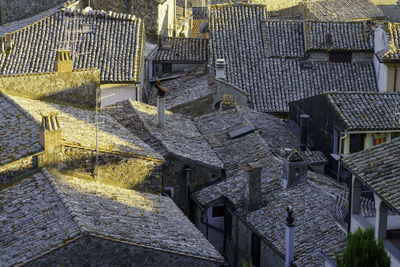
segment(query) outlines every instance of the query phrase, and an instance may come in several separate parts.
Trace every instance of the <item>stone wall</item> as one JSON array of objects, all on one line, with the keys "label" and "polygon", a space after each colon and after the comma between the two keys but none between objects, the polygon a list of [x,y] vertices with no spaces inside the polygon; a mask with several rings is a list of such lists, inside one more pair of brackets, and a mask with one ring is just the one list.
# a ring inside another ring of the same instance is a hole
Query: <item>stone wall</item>
[{"label": "stone wall", "polygon": [[186,208],[188,197],[186,194],[186,175],[185,168],[188,167],[190,168],[190,188],[199,188],[203,187],[208,184],[216,181],[221,179],[221,169],[216,167],[211,166],[194,161],[169,153],[165,158],[166,164],[164,171],[163,178],[163,187],[173,187],[174,191],[174,195],[173,200],[177,205],[180,208],[185,212],[187,211],[187,206]]},{"label": "stone wall", "polygon": [[152,266],[156,267],[163,266],[200,267],[219,266],[216,263],[203,259],[196,258],[148,248],[131,245],[104,239],[95,237],[88,236],[79,239],[72,243],[67,245],[40,258],[35,261],[28,264],[26,266],[85,266]]},{"label": "stone wall", "polygon": [[51,101],[76,105],[78,106],[95,107],[96,91],[100,85],[100,71],[94,69],[92,70],[79,70],[69,73],[47,73],[24,75],[20,75],[0,76],[0,90],[5,92],[6,94],[15,95],[27,98]]},{"label": "stone wall", "polygon": [[37,154],[28,156],[24,158],[17,160],[5,165],[1,166],[0,167],[0,188],[4,187],[13,183],[17,182],[19,176],[33,172],[37,169],[37,164],[39,160],[38,158],[42,156],[43,152]]},{"label": "stone wall", "polygon": [[[133,157],[100,152],[99,157],[98,180],[105,183],[124,188],[137,190],[151,193],[160,194],[162,182],[161,178],[162,162],[157,160]],[[82,176],[86,178],[94,178],[95,158],[96,152],[85,149],[70,147],[64,147],[63,159],[62,163],[58,166],[59,170],[63,172],[70,172],[78,176]]]},{"label": "stone wall", "polygon": [[237,105],[243,107],[247,107],[248,105],[248,93],[224,81],[219,79],[216,79],[215,83],[216,85],[216,89],[213,102],[213,107],[216,108],[216,104],[221,102],[223,98],[223,95],[226,94],[234,96],[234,99]]},{"label": "stone wall", "polygon": [[214,99],[212,94],[210,94],[210,95],[192,102],[186,103],[183,105],[176,106],[170,109],[173,113],[178,113],[186,115],[193,117],[197,117],[215,111],[213,107],[213,101]]},{"label": "stone wall", "polygon": [[53,8],[58,5],[63,4],[67,0],[28,0],[30,1],[22,0],[0,0],[0,5],[2,8],[4,13],[4,17],[3,22],[6,23],[19,20],[33,16],[45,11]]}]

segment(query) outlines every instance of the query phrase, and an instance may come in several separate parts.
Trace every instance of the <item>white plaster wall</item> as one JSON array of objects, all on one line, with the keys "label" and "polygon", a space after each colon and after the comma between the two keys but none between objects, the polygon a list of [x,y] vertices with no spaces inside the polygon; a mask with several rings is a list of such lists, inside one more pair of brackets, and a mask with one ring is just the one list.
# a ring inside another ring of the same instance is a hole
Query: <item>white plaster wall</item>
[{"label": "white plaster wall", "polygon": [[[386,65],[382,63],[380,63],[376,56],[374,56],[373,61],[375,69],[377,82],[378,84],[378,88],[380,92],[385,92],[387,89],[387,84],[388,70]],[[386,33],[382,28],[380,25],[375,31],[374,45],[375,49],[375,53],[383,49],[387,46],[387,38]]]},{"label": "white plaster wall", "polygon": [[100,86],[101,90],[101,107],[112,105],[118,102],[123,101],[128,99],[137,100],[136,91],[136,85],[132,84],[105,84],[107,85],[102,85]]},{"label": "white plaster wall", "polygon": [[[165,36],[172,36],[172,31],[174,28],[175,8],[175,0],[168,0],[158,6],[158,34]],[[170,31],[167,30],[170,29]]]}]

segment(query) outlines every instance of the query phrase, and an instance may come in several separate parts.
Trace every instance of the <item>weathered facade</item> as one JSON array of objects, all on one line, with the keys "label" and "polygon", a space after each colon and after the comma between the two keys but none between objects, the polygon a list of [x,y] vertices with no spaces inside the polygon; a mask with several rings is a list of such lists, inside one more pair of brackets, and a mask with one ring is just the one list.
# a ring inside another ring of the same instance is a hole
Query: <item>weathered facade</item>
[{"label": "weathered facade", "polygon": [[308,128],[308,134],[310,138],[307,139],[310,146],[322,151],[329,160],[329,168],[333,173],[337,174],[338,170],[338,160],[340,155],[357,152],[392,139],[400,135],[400,129],[396,119],[392,117],[397,111],[397,107],[400,95],[397,93],[367,93],[345,92],[343,93],[327,93],[293,102],[289,104],[290,108],[289,119],[299,125],[300,117],[301,114],[306,114],[310,116]]}]

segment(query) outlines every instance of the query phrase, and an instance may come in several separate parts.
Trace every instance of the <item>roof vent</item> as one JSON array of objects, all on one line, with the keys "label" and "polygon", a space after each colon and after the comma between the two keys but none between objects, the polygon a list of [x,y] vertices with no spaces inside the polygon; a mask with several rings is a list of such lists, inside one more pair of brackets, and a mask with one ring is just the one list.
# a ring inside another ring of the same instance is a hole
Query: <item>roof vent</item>
[{"label": "roof vent", "polygon": [[224,79],[224,80],[226,79],[225,74],[225,65],[226,67],[225,59],[217,59],[216,62],[216,78],[219,79]]},{"label": "roof vent", "polygon": [[313,69],[313,63],[309,61],[303,61],[302,64],[302,68],[305,69]]},{"label": "roof vent", "polygon": [[14,41],[11,35],[6,35],[1,37],[0,36],[1,50],[2,50],[1,52],[3,53],[11,51],[12,47],[13,49]]},{"label": "roof vent", "polygon": [[231,131],[229,133],[230,138],[233,139],[239,138],[254,132],[257,129],[252,125],[247,125]]}]

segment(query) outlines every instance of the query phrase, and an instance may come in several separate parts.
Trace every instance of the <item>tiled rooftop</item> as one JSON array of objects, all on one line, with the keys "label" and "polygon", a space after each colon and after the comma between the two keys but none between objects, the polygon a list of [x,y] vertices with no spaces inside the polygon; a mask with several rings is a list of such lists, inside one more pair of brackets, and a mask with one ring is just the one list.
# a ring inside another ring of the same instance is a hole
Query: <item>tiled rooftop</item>
[{"label": "tiled rooftop", "polygon": [[[283,122],[280,126],[277,118],[271,119],[266,123],[270,115],[264,114],[257,116],[256,111],[251,111],[247,109],[231,109],[201,116],[195,119],[200,130],[210,144],[225,164],[227,178],[223,181],[195,192],[194,196],[199,203],[205,206],[223,197],[228,197],[240,214],[242,211],[243,186],[248,174],[242,169],[242,164],[256,161],[263,166],[261,173],[261,189],[263,202],[267,204],[262,208],[247,215],[243,215],[247,221],[275,247],[284,255],[286,206],[289,202],[294,206],[295,212],[296,235],[295,246],[296,263],[300,266],[314,266],[321,265],[323,261],[318,252],[345,242],[346,236],[336,224],[336,220],[331,209],[334,205],[336,197],[346,193],[346,189],[327,177],[308,171],[308,181],[291,189],[285,191],[280,184],[283,173],[282,166],[282,160],[269,152],[283,146],[290,146],[296,143],[289,133],[282,132],[289,139],[285,142],[278,137],[273,138],[273,134],[278,134],[278,128],[284,129]],[[263,139],[257,131],[232,140],[227,133],[249,124],[255,125],[257,129],[262,131]],[[275,129],[268,132],[268,125],[278,124]],[[271,151],[269,143],[272,144]]]},{"label": "tiled rooftop", "polygon": [[[210,48],[211,52],[210,63],[212,67],[217,58],[226,58],[226,73],[227,81],[248,92],[251,107],[259,111],[273,113],[287,113],[289,102],[328,91],[377,91],[377,86],[373,62],[350,63],[324,62],[313,62],[311,68],[303,67],[301,60],[287,57],[300,56],[301,44],[293,44],[288,48],[283,48],[280,52],[276,49],[271,49],[268,45],[273,44],[279,47],[285,47],[286,43],[278,38],[285,39],[279,34],[279,26],[283,29],[292,29],[293,35],[302,30],[296,23],[286,24],[282,22],[275,22],[278,30],[271,26],[274,22],[265,23],[264,6],[252,5],[239,5],[212,6],[210,16]],[[294,36],[289,40],[297,40]],[[270,29],[267,35],[266,28]],[[270,37],[276,35],[276,39]]]},{"label": "tiled rooftop", "polygon": [[[158,50],[154,59],[155,62],[164,62],[187,63],[203,63],[207,62],[208,58],[208,39],[189,38],[177,37],[168,37],[164,39],[164,43]],[[168,48],[166,47],[168,44]]]},{"label": "tiled rooftop", "polygon": [[386,27],[385,25],[385,29],[387,33],[388,39],[388,44],[387,48],[383,50],[376,53],[378,57],[381,62],[399,62],[400,60],[400,23],[390,23],[390,21]]},{"label": "tiled rooftop", "polygon": [[[74,68],[79,69],[99,68],[101,71],[100,78],[102,82],[130,82],[139,81],[139,77],[143,42],[143,21],[131,15],[111,12],[99,11],[84,12],[79,9],[72,9],[68,7],[58,11],[10,34],[14,44],[11,51],[0,55],[0,75],[34,73],[53,72],[55,69],[56,53],[58,49],[63,49],[68,41],[68,32],[71,28],[78,29],[77,40],[73,46],[73,51],[75,51]],[[91,32],[85,32],[81,29],[83,24],[87,24]]]},{"label": "tiled rooftop", "polygon": [[400,138],[395,138],[395,139],[362,151],[344,156],[342,160],[343,163],[350,168],[353,173],[371,188],[395,209],[400,213],[400,181],[399,177],[400,171],[400,164],[399,160],[400,154]]},{"label": "tiled rooftop", "polygon": [[[165,105],[166,109],[176,108],[182,105],[197,101],[213,93],[213,89],[209,85],[209,75],[207,72],[206,65],[202,65],[194,70],[186,72],[177,78],[170,80],[163,81],[161,85],[170,91],[165,95]],[[149,104],[156,105],[157,101],[157,94],[156,90],[152,90],[149,97]]]},{"label": "tiled rooftop", "polygon": [[[330,50],[353,51],[373,51],[373,38],[365,30],[364,22],[323,22],[309,21],[305,23],[305,34],[307,50]],[[329,34],[331,39],[327,41],[327,35]]]},{"label": "tiled rooftop", "polygon": [[[41,114],[44,115],[54,113],[58,114],[58,118],[61,125],[62,133],[62,138],[65,144],[75,145],[93,149],[96,147],[95,118],[95,112],[87,110],[79,109],[68,106],[53,104],[41,101],[12,96],[12,99],[36,119],[38,124],[41,120]],[[103,113],[99,113],[99,119],[98,144],[100,151],[125,153],[152,157],[158,159],[164,159],[157,153],[136,136],[125,128],[109,115]]]},{"label": "tiled rooftop", "polygon": [[384,19],[385,16],[381,10],[377,7],[369,0],[307,0],[303,0],[302,4],[311,12],[315,19],[322,20],[336,21],[341,20],[350,20],[373,19]]},{"label": "tiled rooftop", "polygon": [[22,109],[9,100],[8,97],[0,93],[0,166],[39,152],[43,150],[43,149],[39,143],[39,127],[32,119],[24,113]]},{"label": "tiled rooftop", "polygon": [[397,119],[395,118],[395,114],[399,112],[400,104],[400,93],[392,93],[388,92],[384,93],[362,93],[348,92],[346,93],[327,93],[326,95],[331,104],[346,126],[348,130],[387,130],[400,129],[400,126]]},{"label": "tiled rooftop", "polygon": [[44,174],[39,173],[31,177],[23,180],[18,184],[0,191],[0,262],[2,266],[13,266],[22,263],[40,255],[61,245],[67,241],[80,235],[80,228],[56,191]]},{"label": "tiled rooftop", "polygon": [[56,184],[71,207],[81,221],[88,232],[111,238],[117,241],[119,240],[127,242],[184,254],[203,257],[222,261],[222,257],[217,251],[186,217],[170,198],[151,194],[104,185],[95,181],[89,181],[67,176],[62,176],[56,179]]},{"label": "tiled rooftop", "polygon": [[172,113],[166,110],[165,119],[165,129],[160,129],[157,125],[157,107],[135,101],[131,101],[132,111],[139,115],[139,119],[143,122],[145,129],[154,137],[162,143],[166,150],[180,156],[203,163],[222,168],[223,164],[216,154],[204,138],[194,123],[189,119],[180,114]]},{"label": "tiled rooftop", "polygon": [[0,262],[8,266],[23,263],[65,244],[70,240],[83,234],[95,235],[134,245],[143,245],[151,248],[162,249],[175,253],[181,253],[186,255],[203,257],[216,261],[223,261],[222,257],[169,198],[105,185],[95,181],[82,180],[77,178],[59,175],[54,178],[46,171],[36,174],[31,178],[24,179],[18,184],[1,191],[0,204],[0,233],[2,237],[0,244]]}]

